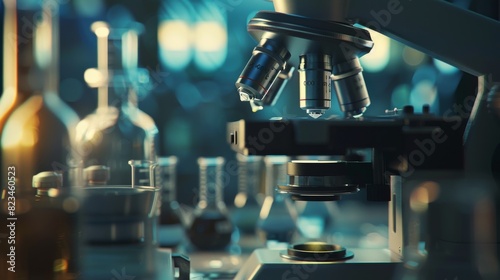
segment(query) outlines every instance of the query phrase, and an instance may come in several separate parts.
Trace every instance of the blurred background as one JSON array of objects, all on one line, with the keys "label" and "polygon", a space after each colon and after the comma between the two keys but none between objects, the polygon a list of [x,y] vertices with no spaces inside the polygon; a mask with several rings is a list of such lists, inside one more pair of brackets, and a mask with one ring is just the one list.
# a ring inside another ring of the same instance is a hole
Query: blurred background
[{"label": "blurred background", "polygon": [[[97,65],[97,47],[96,37],[89,26],[98,19],[114,23],[137,21],[144,25],[145,31],[139,38],[138,66],[149,70],[151,81],[144,93],[139,95],[139,107],[153,118],[160,131],[160,156],[174,155],[178,157],[178,198],[181,203],[194,205],[198,184],[198,170],[196,159],[201,156],[222,156],[230,160],[235,157],[226,141],[226,122],[241,119],[267,119],[278,116],[289,117],[304,117],[308,116],[298,107],[298,75],[294,76],[275,106],[253,114],[248,103],[240,102],[234,84],[256,44],[246,31],[246,24],[258,10],[274,10],[270,1],[216,0],[54,0],[60,4],[60,96],[82,118],[95,110],[97,102],[97,91],[87,85],[84,79],[84,71]],[[475,79],[451,66],[372,31],[371,33],[375,46],[371,52],[360,60],[364,68],[364,75],[372,103],[365,115],[371,116],[384,114],[385,109],[401,108],[405,105],[414,105],[417,112],[423,104],[429,104],[433,113],[445,114],[465,97],[474,93]],[[453,0],[454,4],[467,8],[487,10],[496,1]],[[237,181],[232,174],[225,187],[225,196],[227,203],[231,204],[237,191]],[[341,114],[334,98],[329,114]]]}]

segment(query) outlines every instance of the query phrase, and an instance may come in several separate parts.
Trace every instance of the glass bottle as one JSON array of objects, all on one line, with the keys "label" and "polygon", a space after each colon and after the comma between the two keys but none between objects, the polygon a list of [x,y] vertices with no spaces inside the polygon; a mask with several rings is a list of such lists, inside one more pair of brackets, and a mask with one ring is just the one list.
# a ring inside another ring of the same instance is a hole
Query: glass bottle
[{"label": "glass bottle", "polygon": [[235,225],[243,234],[254,234],[256,230],[256,226],[259,215],[261,204],[258,197],[260,188],[263,171],[262,166],[262,157],[258,156],[245,156],[237,153],[236,157],[238,162],[238,193],[235,198],[234,203],[235,207],[232,214],[232,218]]},{"label": "glass bottle", "polygon": [[290,243],[296,231],[296,223],[297,213],[290,200],[287,196],[276,191],[277,186],[286,183],[286,165],[289,159],[285,156],[267,156],[264,158],[265,166],[265,178],[266,196],[262,205],[259,218],[257,225],[259,235],[269,246],[275,243]]},{"label": "glass bottle", "polygon": [[[16,195],[14,215],[7,211],[10,200],[3,200],[0,216],[3,220],[8,220],[8,224],[11,226],[9,235],[14,237],[8,242],[9,250],[0,255],[1,266],[0,279],[46,279],[61,280],[78,279],[81,268],[79,229],[79,195],[68,188],[62,188],[62,173],[47,171],[33,175],[32,186],[36,195]],[[13,267],[15,272],[7,271],[8,267]]]},{"label": "glass bottle", "polygon": [[[52,1],[47,0],[43,1],[26,1],[23,5],[23,9],[38,9],[26,15],[22,20],[33,19],[31,27],[32,33],[17,37],[21,46],[25,41],[30,44],[30,38],[33,37],[33,57],[29,55],[25,58],[28,65],[17,64],[18,69],[10,70],[19,72],[19,80],[25,75],[29,75],[25,85],[18,84],[19,92],[26,92],[32,95],[16,109],[12,113],[6,121],[1,137],[2,161],[2,170],[6,170],[10,166],[16,166],[17,194],[23,194],[34,195],[34,191],[31,187],[31,180],[33,175],[46,170],[60,171],[64,173],[70,169],[70,161],[71,145],[74,139],[74,128],[79,120],[77,114],[58,97],[59,70],[58,66],[59,40],[58,5]],[[69,187],[69,178],[68,173],[63,176],[64,186]],[[28,48],[31,46],[22,46],[21,49]],[[21,28],[26,32],[24,24]]]},{"label": "glass bottle", "polygon": [[122,27],[110,27],[106,22],[94,22],[91,27],[97,37],[98,53],[98,68],[88,69],[85,73],[85,79],[89,86],[98,88],[98,106],[94,113],[87,116],[77,125],[75,149],[79,157],[74,160],[80,164],[80,169],[95,165],[104,165],[110,167],[109,185],[124,185],[129,184],[131,180],[129,167],[126,162],[130,159],[139,159],[156,161],[158,140],[158,130],[153,119],[138,108],[137,103],[138,94],[142,94],[149,77],[143,70],[137,67],[137,42],[142,26],[135,23]]},{"label": "glass bottle", "polygon": [[[31,94],[33,90],[29,82],[29,76],[30,70],[33,66],[33,44],[34,42],[32,36],[24,39],[22,28],[19,28],[19,20],[26,17],[31,18],[33,14],[38,9],[25,10],[17,10],[17,1],[13,0],[3,0],[4,11],[3,30],[3,90],[0,99],[0,136],[6,121],[15,109],[27,99]],[[4,176],[4,172],[0,172],[0,189],[5,185]],[[2,149],[0,149],[0,158],[2,158]]]},{"label": "glass bottle", "polygon": [[212,158],[199,157],[198,161],[200,178],[199,201],[193,213],[194,217],[188,232],[188,236],[191,242],[197,249],[204,250],[218,250],[223,249],[230,244],[233,230],[233,225],[228,215],[226,206],[223,200],[223,176],[222,171],[224,163],[224,158],[220,157]]},{"label": "glass bottle", "polygon": [[176,173],[177,157],[173,156],[168,157],[162,157],[158,158],[159,177],[161,189],[161,206],[158,230],[158,243],[160,247],[164,247],[173,248],[179,245],[183,240],[185,236],[185,233],[180,205],[177,201],[176,192]]}]

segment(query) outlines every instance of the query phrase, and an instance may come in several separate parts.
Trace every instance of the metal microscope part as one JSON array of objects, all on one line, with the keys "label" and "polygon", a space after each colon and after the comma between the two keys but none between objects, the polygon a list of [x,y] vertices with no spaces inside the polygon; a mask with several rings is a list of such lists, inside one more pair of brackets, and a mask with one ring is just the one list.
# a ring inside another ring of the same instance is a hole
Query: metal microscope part
[{"label": "metal microscope part", "polygon": [[339,261],[349,259],[353,257],[354,255],[352,251],[348,251],[343,247],[339,245],[333,244],[329,244],[322,242],[306,242],[308,243],[290,245],[286,252],[280,253],[281,257],[289,260],[317,262],[326,262]]},{"label": "metal microscope part", "polygon": [[252,56],[240,75],[235,84],[238,89],[241,101],[262,100],[269,90],[280,72],[284,67],[286,62],[289,58],[290,54],[278,41],[269,39],[262,39],[257,47],[255,47],[252,53]]},{"label": "metal microscope part", "polygon": [[[301,81],[300,107],[306,111],[312,118],[318,118],[330,107],[331,99],[331,86],[330,75],[334,74],[337,80],[344,99],[359,102],[358,96],[367,97],[366,90],[360,67],[354,67],[358,58],[370,51],[373,46],[369,32],[344,23],[319,20],[292,15],[270,12],[260,12],[248,23],[248,31],[256,41],[270,40],[281,46],[278,50],[285,49],[289,53],[298,55],[286,59],[293,65],[300,65]],[[255,64],[250,61],[236,84],[245,100],[260,99],[267,88],[245,78]],[[345,103],[349,115],[359,115],[364,112],[363,108],[370,102],[363,105],[356,104],[350,107]],[[352,97],[344,91],[351,90],[358,90],[358,88],[365,91],[352,93]],[[267,53],[262,56],[269,60]]]},{"label": "metal microscope part", "polygon": [[334,65],[333,68],[331,78],[333,82],[341,110],[345,113],[346,118],[356,118],[362,115],[370,104],[370,100],[364,79],[362,73],[362,68],[357,57],[354,59]]},{"label": "metal microscope part", "polygon": [[283,193],[289,193],[294,200],[317,201],[339,200],[341,195],[357,193],[359,190],[359,185],[364,185],[372,182],[372,174],[370,162],[323,161],[311,160],[295,160],[287,163],[287,168],[288,184],[284,186],[278,186],[278,190]]},{"label": "metal microscope part", "polygon": [[300,108],[306,111],[309,115],[315,119],[318,118],[326,112],[331,106],[331,83],[330,78],[332,69],[330,56],[325,54],[311,54],[313,53],[300,56],[299,73],[299,82]]},{"label": "metal microscope part", "polygon": [[281,70],[265,96],[260,100],[255,99],[250,101],[250,104],[253,112],[261,110],[267,106],[274,106],[275,104],[289,80],[293,75],[295,68],[290,63],[286,63],[283,70]]}]

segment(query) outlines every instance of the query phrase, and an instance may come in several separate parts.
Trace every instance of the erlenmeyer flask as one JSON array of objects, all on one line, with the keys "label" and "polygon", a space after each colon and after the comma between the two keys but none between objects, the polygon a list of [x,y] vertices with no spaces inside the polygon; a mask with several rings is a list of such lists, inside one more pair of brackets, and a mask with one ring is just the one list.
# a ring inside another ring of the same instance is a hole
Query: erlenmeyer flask
[{"label": "erlenmeyer flask", "polygon": [[87,116],[76,127],[76,150],[80,156],[77,160],[80,164],[82,169],[93,165],[104,165],[110,167],[109,185],[126,185],[131,181],[129,167],[126,162],[130,159],[139,159],[156,161],[158,136],[158,130],[152,118],[137,107],[137,93],[147,88],[141,82],[149,80],[148,72],[137,68],[137,42],[142,26],[137,24],[119,28],[110,26],[103,22],[97,22],[92,25],[92,29],[97,36],[98,44],[98,69],[88,69],[85,73],[85,79],[90,86],[98,88],[98,107],[95,112]]},{"label": "erlenmeyer flask", "polygon": [[[76,113],[58,97],[59,70],[58,66],[59,50],[59,40],[58,5],[52,1],[25,1],[23,8],[32,8],[36,10],[30,13],[36,20],[33,24],[33,45],[34,57],[27,55],[28,65],[18,65],[19,69],[12,69],[11,71],[29,72],[30,79],[28,89],[21,89],[24,85],[18,85],[20,91],[30,92],[31,96],[14,111],[6,121],[1,137],[2,161],[2,170],[6,170],[10,166],[16,166],[17,195],[26,194],[30,196],[35,194],[31,186],[32,175],[49,170],[65,173],[70,170],[70,161],[71,145],[74,138],[74,128],[79,119]],[[64,187],[70,187],[68,173],[63,175]],[[18,36],[19,41],[25,38]]]},{"label": "erlenmeyer flask", "polygon": [[287,196],[276,191],[277,186],[286,183],[286,164],[288,161],[288,157],[282,156],[268,156],[264,158],[266,170],[265,176],[266,197],[263,203],[257,225],[259,234],[263,240],[267,241],[268,245],[274,242],[283,243],[290,243],[296,231],[296,223],[297,213],[290,200]]},{"label": "erlenmeyer flask", "polygon": [[244,234],[254,234],[256,230],[256,226],[261,206],[261,202],[258,196],[263,172],[262,163],[262,157],[256,156],[244,156],[237,153],[236,157],[238,161],[238,193],[235,198],[234,203],[235,207],[232,213],[232,218],[237,228]]},{"label": "erlenmeyer flask", "polygon": [[224,249],[231,241],[231,237],[233,230],[233,225],[228,215],[226,206],[223,199],[223,176],[222,171],[224,163],[224,158],[220,157],[214,158],[208,158],[200,157],[198,161],[200,172],[200,178],[199,201],[194,211],[194,216],[193,221],[189,229],[188,234],[190,241],[197,249],[204,250],[217,250]]}]

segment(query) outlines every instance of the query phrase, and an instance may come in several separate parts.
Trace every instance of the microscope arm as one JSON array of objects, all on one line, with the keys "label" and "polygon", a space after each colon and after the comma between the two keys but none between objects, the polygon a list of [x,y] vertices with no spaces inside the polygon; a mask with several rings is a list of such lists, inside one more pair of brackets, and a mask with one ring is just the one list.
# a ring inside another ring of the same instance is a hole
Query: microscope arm
[{"label": "microscope arm", "polygon": [[500,80],[499,55],[495,55],[500,49],[500,26],[499,22],[440,0],[308,0],[274,0],[274,7],[277,12],[299,15],[316,19],[350,23],[358,23],[421,51],[429,55],[459,68],[464,71],[476,76],[487,75],[492,75],[495,80]]}]

